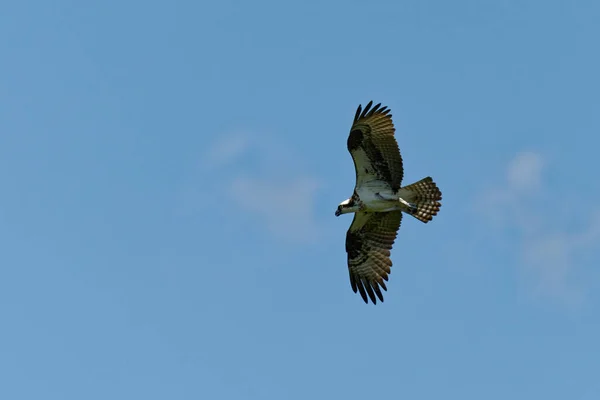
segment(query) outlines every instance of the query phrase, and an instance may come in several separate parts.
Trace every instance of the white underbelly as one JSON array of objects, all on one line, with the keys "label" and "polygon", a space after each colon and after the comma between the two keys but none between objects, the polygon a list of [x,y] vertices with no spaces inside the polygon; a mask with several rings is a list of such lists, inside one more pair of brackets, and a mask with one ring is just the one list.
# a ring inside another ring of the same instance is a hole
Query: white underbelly
[{"label": "white underbelly", "polygon": [[401,204],[398,200],[396,195],[393,192],[388,185],[376,182],[370,182],[357,189],[357,193],[361,201],[366,207],[367,210],[376,211],[391,211],[401,209]]}]

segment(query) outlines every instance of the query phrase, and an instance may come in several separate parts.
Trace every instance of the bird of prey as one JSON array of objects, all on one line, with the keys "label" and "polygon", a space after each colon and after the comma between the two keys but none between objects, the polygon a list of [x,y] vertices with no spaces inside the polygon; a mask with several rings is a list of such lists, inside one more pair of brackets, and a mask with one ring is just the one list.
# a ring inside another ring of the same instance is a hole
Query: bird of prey
[{"label": "bird of prey", "polygon": [[396,239],[403,212],[408,214],[425,223],[429,222],[440,211],[442,194],[430,176],[404,187],[400,186],[403,176],[403,163],[397,142],[394,136],[395,130],[389,109],[378,104],[372,107],[372,101],[363,109],[359,104],[347,141],[347,146],[355,165],[356,181],[353,195],[338,205],[335,215],[354,213],[354,217],[346,236],[346,249],[351,287],[356,294],[358,290],[365,303],[370,299],[374,305],[378,298],[383,303],[383,296],[380,288],[387,290],[385,282],[391,272],[390,252]]}]

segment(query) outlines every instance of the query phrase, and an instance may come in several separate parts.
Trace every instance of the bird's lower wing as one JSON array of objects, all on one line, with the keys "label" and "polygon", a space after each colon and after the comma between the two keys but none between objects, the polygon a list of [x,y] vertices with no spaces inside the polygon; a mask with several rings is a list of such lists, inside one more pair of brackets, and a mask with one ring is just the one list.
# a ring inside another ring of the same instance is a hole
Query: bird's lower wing
[{"label": "bird's lower wing", "polygon": [[348,265],[351,285],[354,292],[359,291],[363,299],[368,304],[368,297],[376,305],[376,297],[383,302],[383,296],[380,288],[387,290],[385,283],[391,271],[392,263],[390,259],[390,253],[397,235],[401,223],[402,211],[391,211],[393,212],[379,213],[359,212],[355,214],[353,221],[347,233],[346,242],[346,250],[348,254]]}]

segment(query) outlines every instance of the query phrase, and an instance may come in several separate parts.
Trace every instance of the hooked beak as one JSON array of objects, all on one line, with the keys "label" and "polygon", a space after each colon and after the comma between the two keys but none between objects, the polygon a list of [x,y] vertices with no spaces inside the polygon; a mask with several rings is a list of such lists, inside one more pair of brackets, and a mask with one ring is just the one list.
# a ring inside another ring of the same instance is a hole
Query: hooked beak
[{"label": "hooked beak", "polygon": [[337,217],[341,215],[341,212],[338,208],[335,212],[335,216]]}]

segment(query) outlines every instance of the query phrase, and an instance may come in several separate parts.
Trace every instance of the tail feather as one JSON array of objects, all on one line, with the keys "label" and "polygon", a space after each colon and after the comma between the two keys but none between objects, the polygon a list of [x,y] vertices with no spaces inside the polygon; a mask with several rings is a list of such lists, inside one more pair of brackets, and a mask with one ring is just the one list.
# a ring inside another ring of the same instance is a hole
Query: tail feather
[{"label": "tail feather", "polygon": [[415,206],[408,212],[414,217],[425,223],[429,222],[439,211],[441,206],[442,194],[441,192],[431,177],[426,177],[424,179],[402,188],[401,191],[408,191],[409,194],[405,200]]}]

